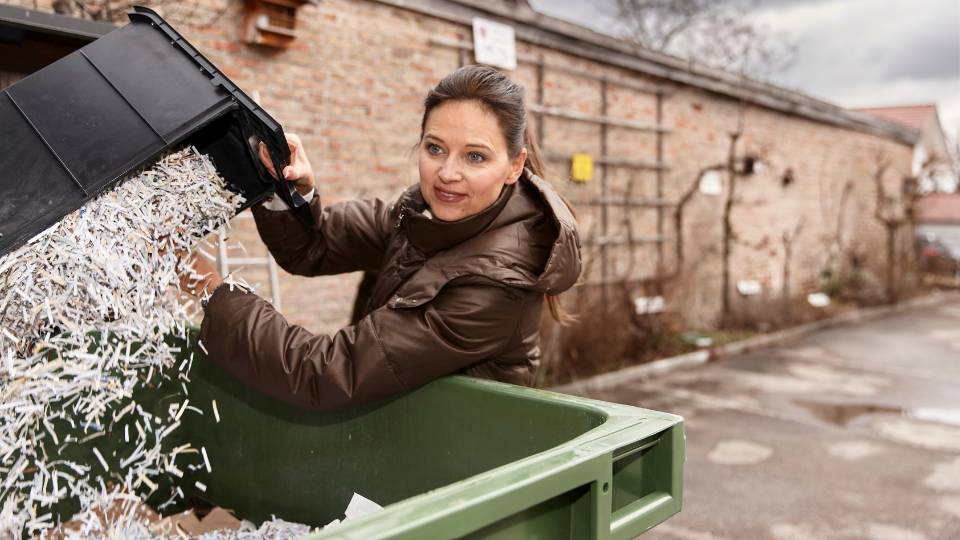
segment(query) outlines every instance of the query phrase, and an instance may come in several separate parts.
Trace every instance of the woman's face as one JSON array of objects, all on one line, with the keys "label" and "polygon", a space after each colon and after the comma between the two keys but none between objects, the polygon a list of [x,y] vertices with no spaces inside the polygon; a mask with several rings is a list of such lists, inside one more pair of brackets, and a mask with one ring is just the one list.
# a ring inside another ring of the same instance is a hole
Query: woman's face
[{"label": "woman's face", "polygon": [[476,101],[450,101],[435,107],[427,119],[418,151],[418,157],[421,191],[434,216],[443,221],[456,221],[479,213],[494,203],[499,196],[504,185],[515,183],[522,172],[527,153],[525,149],[511,159],[496,116]]}]

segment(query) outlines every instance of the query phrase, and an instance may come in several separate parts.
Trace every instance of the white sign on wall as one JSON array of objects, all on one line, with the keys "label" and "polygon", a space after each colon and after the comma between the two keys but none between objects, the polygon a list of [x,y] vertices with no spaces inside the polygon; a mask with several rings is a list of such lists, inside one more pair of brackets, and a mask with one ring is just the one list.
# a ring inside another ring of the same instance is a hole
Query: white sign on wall
[{"label": "white sign on wall", "polygon": [[704,194],[709,195],[720,195],[723,191],[723,179],[721,173],[715,170],[709,170],[704,172],[699,181],[699,191]]},{"label": "white sign on wall", "polygon": [[737,282],[737,289],[740,294],[744,296],[754,296],[760,294],[762,291],[762,286],[757,280],[741,280]]},{"label": "white sign on wall", "polygon": [[475,62],[509,70],[516,69],[517,65],[514,27],[481,18],[473,18],[473,29]]},{"label": "white sign on wall", "polygon": [[829,296],[823,293],[817,292],[819,293],[814,293],[808,294],[807,299],[808,303],[813,306],[820,308],[830,306],[831,300]]},{"label": "white sign on wall", "polygon": [[660,313],[665,310],[665,300],[663,296],[656,296],[652,297],[638,297],[634,299],[634,302],[637,314],[651,314]]}]

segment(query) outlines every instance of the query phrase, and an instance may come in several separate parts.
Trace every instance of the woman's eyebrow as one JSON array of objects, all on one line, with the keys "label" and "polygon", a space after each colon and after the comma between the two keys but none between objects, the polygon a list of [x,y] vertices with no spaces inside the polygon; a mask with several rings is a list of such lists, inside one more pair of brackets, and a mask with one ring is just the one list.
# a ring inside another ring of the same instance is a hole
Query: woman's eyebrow
[{"label": "woman's eyebrow", "polygon": [[494,152],[494,149],[490,146],[484,143],[475,142],[471,142],[466,144],[466,147],[473,147],[485,149],[491,152]]},{"label": "woman's eyebrow", "polygon": [[[490,152],[495,152],[492,146],[486,143],[473,141],[475,142],[470,142],[465,145],[466,147],[471,148],[471,147],[484,149]],[[422,137],[426,140],[432,140],[445,145],[443,139],[431,133],[427,133]]]}]

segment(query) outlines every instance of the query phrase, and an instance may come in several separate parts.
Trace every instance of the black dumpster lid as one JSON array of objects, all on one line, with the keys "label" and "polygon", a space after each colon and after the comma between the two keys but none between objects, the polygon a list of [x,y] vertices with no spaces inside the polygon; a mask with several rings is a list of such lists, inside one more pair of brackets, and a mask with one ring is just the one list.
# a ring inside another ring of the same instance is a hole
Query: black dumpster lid
[{"label": "black dumpster lid", "polygon": [[[256,140],[266,143],[277,171],[289,160],[289,152],[281,126],[154,11],[138,6],[129,14],[130,22],[5,89],[0,102],[0,198],[0,256],[8,253],[85,203],[166,152],[203,134],[215,163],[231,189],[244,194],[247,207],[274,193],[279,185],[260,165],[253,150]],[[285,181],[278,194],[292,206],[304,221],[312,221],[307,205]],[[201,130],[215,125],[223,137],[211,143],[211,135]]]}]

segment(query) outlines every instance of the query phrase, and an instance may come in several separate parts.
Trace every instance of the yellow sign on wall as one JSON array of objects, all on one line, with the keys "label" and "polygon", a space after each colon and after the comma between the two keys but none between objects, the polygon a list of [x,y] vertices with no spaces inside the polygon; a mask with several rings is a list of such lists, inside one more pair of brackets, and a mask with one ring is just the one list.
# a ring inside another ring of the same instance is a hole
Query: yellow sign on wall
[{"label": "yellow sign on wall", "polygon": [[580,153],[572,154],[571,171],[571,180],[578,182],[587,182],[593,179],[593,160],[591,154]]}]

